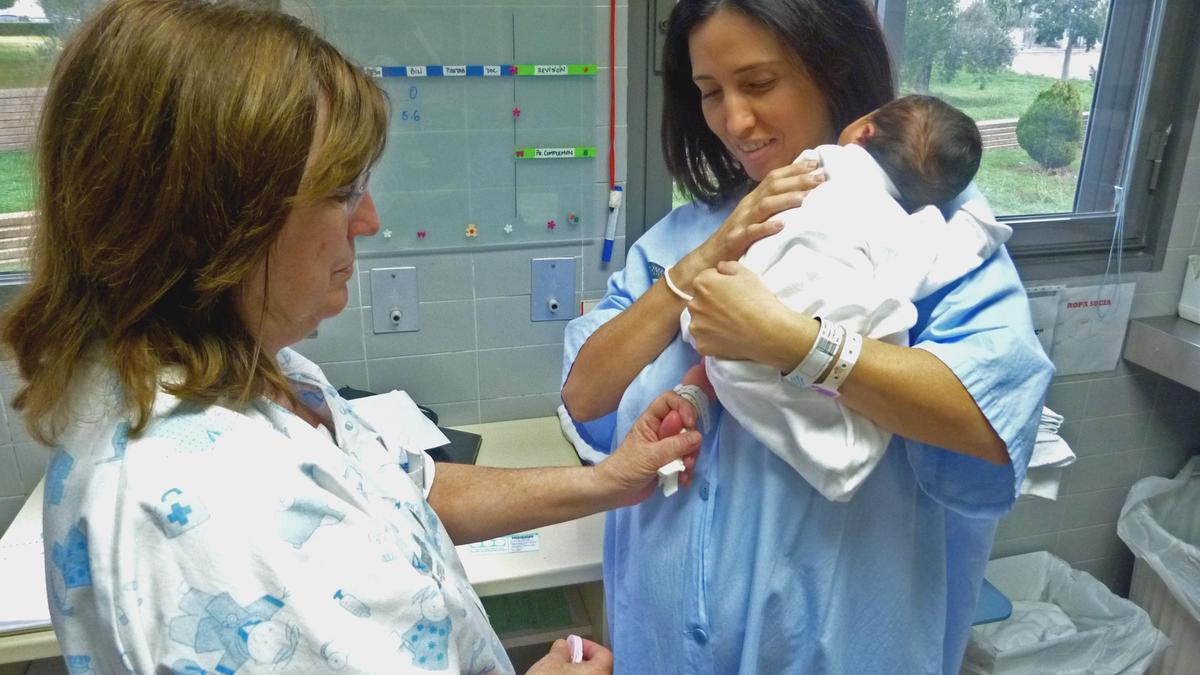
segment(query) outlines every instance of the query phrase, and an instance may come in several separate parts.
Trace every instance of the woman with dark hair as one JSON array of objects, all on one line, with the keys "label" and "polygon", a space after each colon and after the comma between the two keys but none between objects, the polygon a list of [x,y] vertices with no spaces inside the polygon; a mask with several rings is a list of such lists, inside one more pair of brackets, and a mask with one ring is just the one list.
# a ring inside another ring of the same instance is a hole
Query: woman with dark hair
[{"label": "woman with dark hair", "polygon": [[[46,578],[55,632],[72,673],[417,672],[509,673],[513,670],[453,547],[641,501],[653,490],[657,466],[695,452],[697,433],[658,441],[658,424],[675,408],[690,421],[692,414],[674,393],[657,399],[615,459],[604,466],[515,470],[441,464],[351,408],[314,364],[289,348],[346,305],[356,238],[376,233],[381,224],[368,188],[369,169],[382,154],[388,126],[386,100],[377,84],[317,34],[285,14],[231,2],[200,0],[113,0],[102,5],[66,44],[48,88],[38,138],[39,227],[34,237],[31,283],[4,322],[3,336],[24,381],[14,401],[33,437],[54,448],[45,479]],[[579,664],[561,639],[530,672],[600,674],[612,669],[608,649],[584,640]]]},{"label": "woman with dark hair", "polygon": [[[861,0],[682,0],[669,21],[665,51],[664,153],[674,178],[695,201],[674,210],[635,243],[597,308],[567,326],[563,400],[583,438],[601,449],[611,449],[647,401],[676,384],[703,355],[770,365],[787,384],[835,391],[840,405],[894,434],[884,456],[849,502],[830,502],[726,412],[715,415],[694,472],[699,489],[683,497],[657,498],[608,515],[603,568],[617,672],[758,673],[952,673],[958,670],[997,520],[1013,503],[1033,446],[1042,401],[1053,370],[1033,335],[1025,293],[1002,245],[976,268],[916,303],[917,318],[905,347],[853,335],[835,323],[790,310],[736,262],[753,242],[779,231],[771,216],[797,205],[820,180],[804,163],[793,163],[803,150],[835,141],[839,130],[893,98],[889,58],[872,8]],[[990,213],[962,209],[970,189],[941,207],[946,217],[994,221]],[[680,340],[678,316],[687,308],[696,349]]]}]

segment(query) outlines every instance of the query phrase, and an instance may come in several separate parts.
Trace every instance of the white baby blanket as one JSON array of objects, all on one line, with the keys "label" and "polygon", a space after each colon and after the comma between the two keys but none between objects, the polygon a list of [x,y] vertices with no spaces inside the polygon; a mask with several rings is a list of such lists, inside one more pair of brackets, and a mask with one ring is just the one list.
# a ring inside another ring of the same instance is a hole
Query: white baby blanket
[{"label": "white baby blanket", "polygon": [[[899,345],[908,345],[908,332],[917,319],[914,303],[976,268],[1009,238],[1012,229],[996,221],[984,198],[973,185],[958,198],[949,220],[933,205],[908,215],[893,197],[895,189],[875,160],[860,146],[825,145],[801,155],[819,157],[828,180],[811,192],[801,206],[778,215],[785,229],[752,245],[740,261],[791,309],[809,316],[820,316],[868,337]],[[829,499],[847,501],[880,460],[891,434],[830,398],[787,382],[778,370],[762,364],[707,357],[706,368],[720,403],[749,431]],[[690,315],[685,309],[681,317],[684,340],[694,344],[689,331]]]}]

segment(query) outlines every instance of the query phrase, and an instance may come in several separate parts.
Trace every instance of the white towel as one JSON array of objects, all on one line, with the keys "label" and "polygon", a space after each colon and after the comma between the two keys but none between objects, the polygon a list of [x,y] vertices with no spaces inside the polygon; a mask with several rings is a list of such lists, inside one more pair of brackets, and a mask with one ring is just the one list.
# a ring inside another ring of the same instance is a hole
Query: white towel
[{"label": "white towel", "polygon": [[608,455],[596,449],[589,444],[579,435],[574,423],[564,405],[559,404],[557,412],[563,436],[571,443],[581,460],[592,464],[596,464],[606,459]]},{"label": "white towel", "polygon": [[1067,442],[1058,435],[1057,431],[1064,420],[1063,416],[1044,406],[1034,448],[1025,478],[1019,491],[1019,495],[1028,495],[1053,500],[1057,497],[1064,467],[1074,463],[1076,457]]}]

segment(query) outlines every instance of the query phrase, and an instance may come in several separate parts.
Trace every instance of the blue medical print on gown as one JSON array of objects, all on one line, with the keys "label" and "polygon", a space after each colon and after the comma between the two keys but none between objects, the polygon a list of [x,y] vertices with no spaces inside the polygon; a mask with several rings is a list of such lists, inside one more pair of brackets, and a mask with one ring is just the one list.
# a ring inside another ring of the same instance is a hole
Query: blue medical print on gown
[{"label": "blue medical print on gown", "polygon": [[265,595],[243,607],[227,593],[209,594],[192,588],[184,596],[178,608],[184,613],[171,619],[169,623],[169,634],[172,640],[190,647],[198,654],[223,652],[215,670],[220,673],[233,674],[251,657],[258,662],[276,665],[286,664],[294,653],[298,642],[298,633],[295,627],[272,619],[284,605],[283,601],[271,595]]},{"label": "blue medical print on gown", "polygon": [[325,504],[314,500],[297,499],[290,501],[285,501],[281,504],[282,510],[280,517],[280,533],[282,538],[298,549],[304,545],[319,527],[339,522],[345,517],[344,513],[332,508]]},{"label": "blue medical print on gown", "polygon": [[186,494],[179,487],[172,487],[164,491],[154,509],[157,524],[167,538],[172,538],[203,524],[209,519],[209,511],[196,495]]},{"label": "blue medical print on gown", "polygon": [[509,675],[513,671],[441,523],[424,498],[436,471],[425,454],[389,445],[337,395],[316,366],[286,349],[279,359],[296,392],[333,433],[315,427],[270,400],[204,407],[184,404],[161,391],[145,434],[129,435],[128,412],[98,408],[64,436],[63,451],[53,469],[56,503],[47,506],[45,520],[52,621],[65,654],[85,656],[96,673],[395,672],[430,671]]},{"label": "blue medical print on gown", "polygon": [[67,589],[79,588],[92,585],[92,581],[87,536],[80,524],[76,524],[70,530],[64,540],[52,543],[51,558],[54,565],[58,568]]},{"label": "blue medical print on gown", "polygon": [[172,412],[149,425],[144,434],[146,438],[160,438],[175,441],[179,450],[183,452],[203,452],[209,450],[228,429],[228,422],[221,416],[210,415],[204,407],[194,404],[184,403],[177,406]]},{"label": "blue medical print on gown", "polygon": [[123,460],[129,441],[130,424],[123,421],[117,425],[113,432],[111,443],[112,455],[98,460],[100,463],[118,462]]},{"label": "blue medical print on gown", "polygon": [[87,655],[64,655],[64,662],[70,675],[83,675],[95,673],[97,672],[92,668],[91,657]]},{"label": "blue medical print on gown", "polygon": [[447,653],[450,634],[453,624],[440,590],[424,588],[414,596],[414,601],[419,607],[420,619],[400,636],[401,648],[412,655],[413,665],[425,670],[439,671],[447,669],[448,665]]},{"label": "blue medical print on gown", "polygon": [[63,499],[66,481],[76,460],[67,452],[60,447],[55,449],[46,471],[44,487],[44,504],[49,505],[58,505]]}]

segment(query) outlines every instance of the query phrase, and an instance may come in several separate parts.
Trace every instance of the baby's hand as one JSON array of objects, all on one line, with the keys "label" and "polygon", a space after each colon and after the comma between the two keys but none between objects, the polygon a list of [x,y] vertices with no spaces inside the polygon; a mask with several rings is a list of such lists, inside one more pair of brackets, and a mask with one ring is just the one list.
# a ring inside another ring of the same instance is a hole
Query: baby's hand
[{"label": "baby's hand", "polygon": [[664,418],[660,424],[658,431],[658,438],[661,439],[670,437],[680,433],[684,429],[684,424],[681,415],[676,411],[672,409]]},{"label": "baby's hand", "polygon": [[710,401],[715,401],[717,397],[715,392],[707,375],[703,359],[700,363],[693,367],[686,373],[681,382],[682,385],[694,385],[700,387],[703,392],[708,396]]}]

